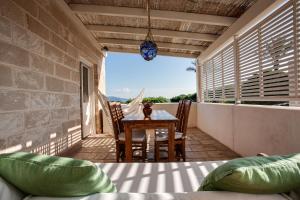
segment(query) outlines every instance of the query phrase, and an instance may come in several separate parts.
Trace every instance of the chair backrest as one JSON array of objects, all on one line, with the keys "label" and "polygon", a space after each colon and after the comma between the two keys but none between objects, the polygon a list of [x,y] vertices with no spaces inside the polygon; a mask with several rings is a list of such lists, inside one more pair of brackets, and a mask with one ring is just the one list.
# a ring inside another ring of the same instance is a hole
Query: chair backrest
[{"label": "chair backrest", "polygon": [[178,104],[177,112],[176,113],[176,117],[178,118],[182,111],[183,107],[183,100],[180,100]]},{"label": "chair backrest", "polygon": [[116,140],[119,140],[119,135],[120,131],[119,124],[119,120],[116,107],[117,107],[116,103],[112,102],[108,102],[110,101],[107,102],[111,118],[113,128],[114,136]]},{"label": "chair backrest", "polygon": [[176,114],[176,118],[180,119],[179,120],[176,124],[176,130],[179,131],[180,131],[180,128],[182,124],[182,119],[184,104],[184,100],[180,100],[178,104],[178,106]]},{"label": "chair backrest", "polygon": [[182,121],[180,127],[179,131],[183,133],[184,137],[186,135],[187,127],[189,116],[189,115],[191,104],[192,103],[191,100],[184,100],[183,107],[183,111],[181,121]]},{"label": "chair backrest", "polygon": [[116,110],[118,118],[118,123],[120,132],[124,132],[124,127],[122,121],[121,121],[124,117],[123,110],[122,112],[122,107],[120,102],[117,102],[116,105]]}]

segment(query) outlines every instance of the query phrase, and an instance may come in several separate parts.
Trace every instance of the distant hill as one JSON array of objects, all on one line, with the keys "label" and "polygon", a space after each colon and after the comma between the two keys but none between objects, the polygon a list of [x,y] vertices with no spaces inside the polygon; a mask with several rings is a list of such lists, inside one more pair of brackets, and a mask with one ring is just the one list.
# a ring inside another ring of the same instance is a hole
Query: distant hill
[{"label": "distant hill", "polygon": [[110,101],[123,102],[125,102],[129,99],[125,98],[117,97],[113,96],[110,96],[108,97]]}]

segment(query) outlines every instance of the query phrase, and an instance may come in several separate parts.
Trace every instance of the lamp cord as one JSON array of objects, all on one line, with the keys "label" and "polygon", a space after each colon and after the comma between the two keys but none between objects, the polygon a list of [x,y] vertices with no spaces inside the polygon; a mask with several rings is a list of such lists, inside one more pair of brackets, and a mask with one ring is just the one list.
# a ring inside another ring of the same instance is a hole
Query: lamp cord
[{"label": "lamp cord", "polygon": [[153,40],[153,37],[151,31],[151,27],[150,12],[150,0],[147,0],[147,6],[148,20],[148,31],[146,39],[147,37],[149,40]]},{"label": "lamp cord", "polygon": [[148,19],[148,30],[149,32],[151,28],[150,15],[150,0],[147,0],[147,5]]}]

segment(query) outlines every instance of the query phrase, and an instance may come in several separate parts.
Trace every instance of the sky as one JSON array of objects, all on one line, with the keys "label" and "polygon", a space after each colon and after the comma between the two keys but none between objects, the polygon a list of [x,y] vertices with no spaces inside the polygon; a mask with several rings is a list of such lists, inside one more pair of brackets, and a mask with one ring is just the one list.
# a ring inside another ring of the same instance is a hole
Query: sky
[{"label": "sky", "polygon": [[193,59],[189,58],[185,58],[162,56],[157,56],[151,61],[145,61],[139,54],[121,53],[113,53],[109,52],[106,58],[106,87],[107,95],[125,98],[135,98],[144,87],[145,91],[144,97],[152,97],[163,96],[169,98],[182,94],[190,94],[196,92],[196,77],[194,72],[186,71],[186,67],[192,66]]}]

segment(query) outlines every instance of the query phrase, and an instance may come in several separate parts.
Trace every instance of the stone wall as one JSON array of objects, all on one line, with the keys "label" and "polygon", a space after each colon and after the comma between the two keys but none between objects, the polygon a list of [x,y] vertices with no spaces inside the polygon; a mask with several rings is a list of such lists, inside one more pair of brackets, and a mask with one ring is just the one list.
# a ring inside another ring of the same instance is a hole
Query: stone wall
[{"label": "stone wall", "polygon": [[49,0],[0,0],[0,7],[0,153],[17,151],[21,150],[37,152],[48,154],[57,154],[81,140],[80,103],[80,79],[79,64],[82,57],[94,65],[100,63],[101,54],[64,11],[57,1]]}]

